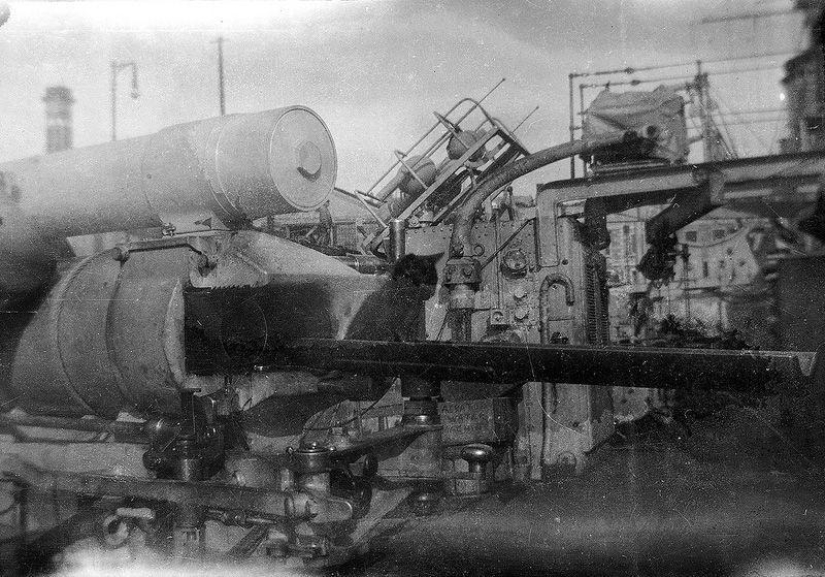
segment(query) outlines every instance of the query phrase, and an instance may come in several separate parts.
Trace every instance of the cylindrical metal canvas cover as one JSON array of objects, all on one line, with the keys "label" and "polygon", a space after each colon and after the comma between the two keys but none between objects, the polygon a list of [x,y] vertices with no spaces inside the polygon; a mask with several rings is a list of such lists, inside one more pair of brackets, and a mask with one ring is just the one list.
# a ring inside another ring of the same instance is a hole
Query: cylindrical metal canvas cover
[{"label": "cylindrical metal canvas cover", "polygon": [[326,126],[316,114],[307,108],[292,107],[258,115],[238,115],[233,122],[222,129],[214,151],[217,173],[221,189],[228,195],[237,194],[236,203],[242,210],[261,215],[314,210],[325,202],[333,189],[337,167],[333,140]]},{"label": "cylindrical metal canvas cover", "polygon": [[72,416],[95,415],[112,418],[122,410],[144,413],[158,413],[172,411],[179,405],[178,394],[185,378],[183,339],[184,310],[182,289],[188,273],[189,249],[182,249],[136,252],[123,262],[117,249],[67,262],[58,281],[41,304],[32,313],[8,312],[4,314],[4,329],[0,335],[0,388],[5,399],[32,413]]},{"label": "cylindrical metal canvas cover", "polygon": [[269,215],[316,209],[327,199],[334,185],[337,163],[332,137],[320,117],[308,108],[294,106],[265,112],[233,115],[169,127],[153,135],[0,164],[0,170],[10,183],[10,203],[32,220],[39,234],[48,237],[88,234],[162,226],[190,216],[192,220],[213,214],[230,226]]}]

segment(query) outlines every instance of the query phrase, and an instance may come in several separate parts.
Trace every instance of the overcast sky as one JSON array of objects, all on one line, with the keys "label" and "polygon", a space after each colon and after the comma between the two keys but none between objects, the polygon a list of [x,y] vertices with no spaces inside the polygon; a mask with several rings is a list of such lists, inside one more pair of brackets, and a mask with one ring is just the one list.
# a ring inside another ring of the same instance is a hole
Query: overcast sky
[{"label": "overcast sky", "polygon": [[[44,114],[41,99],[47,85],[62,84],[74,91],[75,146],[106,142],[110,133],[110,61],[135,60],[139,67],[140,99],[129,99],[129,74],[119,76],[118,122],[120,138],[147,134],[167,125],[218,115],[215,37],[225,36],[227,112],[248,112],[300,103],[315,109],[330,127],[339,153],[339,186],[364,189],[393,162],[392,150],[407,148],[434,120],[432,110],[446,110],[461,96],[479,97],[504,76],[508,81],[485,103],[493,114],[513,126],[536,105],[542,107],[519,132],[528,148],[536,150],[568,139],[568,73],[678,63],[800,50],[804,45],[797,16],[777,16],[701,24],[700,19],[791,9],[791,0],[636,0],[382,1],[354,0],[347,1],[203,2],[11,2],[11,18],[0,30],[1,160],[37,154],[44,149]],[[758,67],[765,69],[710,78],[723,105],[746,110],[781,108],[779,79],[785,56],[708,65],[720,71]],[[777,123],[734,128],[740,148],[768,147],[781,135]],[[689,66],[637,74],[638,78],[671,77],[693,73]],[[524,178],[518,186],[533,190],[535,182],[558,177],[558,169]],[[598,91],[588,89],[585,97],[592,99]]]}]

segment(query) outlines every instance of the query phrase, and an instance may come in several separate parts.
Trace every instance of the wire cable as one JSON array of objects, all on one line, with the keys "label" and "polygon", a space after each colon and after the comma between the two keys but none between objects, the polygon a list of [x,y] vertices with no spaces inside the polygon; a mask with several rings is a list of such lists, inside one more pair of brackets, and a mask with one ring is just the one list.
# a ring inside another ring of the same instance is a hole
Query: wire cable
[{"label": "wire cable", "polygon": [[[719,114],[717,108],[717,115],[723,129],[724,129],[727,141],[723,140],[723,144],[731,158],[740,158],[732,135],[723,115]],[[713,119],[713,114],[711,114],[711,118],[715,127],[717,124]]]},{"label": "wire cable", "polygon": [[[727,115],[728,114],[734,117],[738,120],[743,121],[744,119],[738,114],[732,111],[730,107],[721,99],[717,90],[708,90],[713,93],[713,97],[715,102],[719,105],[723,106],[728,110]],[[766,149],[767,147],[764,141],[753,130],[750,126],[750,122],[745,124],[749,126],[748,130],[753,136],[756,141],[761,145],[763,149]]]}]

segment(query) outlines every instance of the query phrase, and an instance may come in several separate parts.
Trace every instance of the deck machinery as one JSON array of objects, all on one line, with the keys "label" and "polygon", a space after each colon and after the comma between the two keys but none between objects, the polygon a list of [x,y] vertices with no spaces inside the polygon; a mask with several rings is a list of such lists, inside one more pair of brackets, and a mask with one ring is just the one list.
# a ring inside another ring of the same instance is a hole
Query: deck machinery
[{"label": "deck machinery", "polygon": [[[438,117],[431,143],[399,155],[397,164],[366,194],[355,193],[374,212],[382,228],[365,243],[373,255],[313,249],[261,231],[252,222],[276,214],[313,210],[324,204],[335,184],[336,160],[332,137],[317,113],[299,106],[255,114],[235,115],[170,127],[154,135],[0,165],[0,286],[3,320],[0,336],[2,514],[9,528],[4,565],[25,572],[42,570],[67,543],[92,540],[105,548],[137,544],[183,558],[260,556],[324,565],[342,562],[367,543],[389,511],[407,506],[426,512],[441,495],[474,496],[531,464],[519,460],[537,441],[545,443],[543,465],[565,462],[580,467],[585,453],[610,429],[610,386],[746,388],[773,380],[804,391],[818,380],[805,353],[654,350],[607,346],[604,328],[603,268],[604,216],[621,206],[674,196],[705,206],[753,189],[753,166],[727,164],[651,172],[633,186],[586,180],[541,188],[535,216],[478,223],[484,204],[519,175],[558,159],[641,141],[632,131],[556,146],[531,154],[476,102],[469,109]],[[822,158],[804,155],[763,160],[762,184],[818,179]],[[68,237],[140,229],[158,231],[86,256],[75,256]],[[533,423],[520,388],[526,382],[544,382],[547,431]],[[676,208],[664,211],[653,226],[674,227],[683,220]]]},{"label": "deck machinery", "polygon": [[[431,222],[407,222],[403,245],[408,253],[438,257],[439,288],[427,304],[427,335],[430,340],[606,346],[609,342],[608,292],[604,253],[610,246],[607,216],[639,207],[658,207],[660,211],[646,221],[645,234],[649,248],[636,267],[652,282],[661,283],[671,279],[680,256],[674,233],[718,207],[724,207],[791,218],[817,204],[825,173],[825,153],[820,151],[697,164],[686,163],[683,113],[679,96],[660,88],[652,93],[634,93],[613,99],[628,107],[622,109],[613,101],[609,113],[598,111],[615,126],[621,122],[647,138],[602,147],[594,154],[578,152],[592,166],[586,178],[550,182],[538,186],[534,204],[516,211],[509,182],[543,164],[542,154],[518,156],[485,181],[480,180],[463,193],[464,202]],[[520,425],[512,460],[516,477],[536,479],[568,469],[583,470],[590,452],[613,433],[614,406],[629,412],[623,418],[640,417],[656,399],[635,390],[639,383],[628,382],[629,387],[586,387],[558,382],[549,387],[535,383],[523,388],[518,410]],[[464,413],[470,415],[483,402],[476,400],[467,403]],[[665,389],[670,377],[663,373],[661,386]],[[589,138],[599,137],[595,128],[590,128]],[[470,283],[462,275],[474,270]],[[497,405],[488,399],[487,407],[494,411]],[[473,399],[466,387],[461,394]]]},{"label": "deck machinery", "polygon": [[[478,222],[472,228],[475,255],[481,276],[473,295],[470,332],[472,341],[591,345],[597,347],[608,345],[608,293],[603,252],[611,242],[606,227],[606,216],[641,206],[660,206],[662,210],[646,222],[646,236],[650,245],[641,262],[651,279],[667,279],[680,259],[673,233],[719,206],[764,210],[766,206],[777,214],[791,216],[816,202],[825,164],[825,153],[813,152],[706,164],[653,167],[628,174],[619,173],[548,183],[538,186],[535,207],[519,218]],[[530,428],[522,427],[516,459],[527,467],[519,475],[540,478],[554,468],[585,467],[588,453],[613,432],[614,405],[637,404],[635,418],[650,404],[647,398],[639,404],[631,398],[643,396],[633,383],[611,389],[557,383],[549,387],[536,384],[525,387],[520,410],[522,417],[535,419]],[[410,228],[407,232],[406,250],[422,254],[442,254],[440,266],[447,266],[452,226]],[[453,339],[448,321],[451,309],[446,287],[440,299],[428,302],[429,338]],[[670,376],[662,374],[661,388],[667,388]]]}]

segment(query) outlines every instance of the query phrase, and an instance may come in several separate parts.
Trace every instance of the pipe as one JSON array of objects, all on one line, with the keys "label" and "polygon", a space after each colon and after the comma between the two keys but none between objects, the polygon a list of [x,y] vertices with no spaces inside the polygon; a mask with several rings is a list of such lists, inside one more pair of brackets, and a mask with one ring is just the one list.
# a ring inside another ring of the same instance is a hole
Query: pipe
[{"label": "pipe", "polygon": [[564,289],[565,297],[565,302],[568,307],[574,305],[575,301],[574,287],[572,281],[565,275],[559,273],[548,275],[543,281],[539,291],[540,323],[540,342],[543,344],[551,344],[551,337],[548,326],[550,310],[549,311],[548,296],[549,290],[554,286],[558,285]]},{"label": "pipe", "polygon": [[144,428],[145,424],[141,422],[134,422],[112,421],[100,419],[86,419],[42,416],[34,416],[16,412],[0,413],[0,425],[15,427],[21,426],[54,429],[66,429],[89,432],[108,433],[123,440],[129,440],[136,443],[145,443],[149,440]]},{"label": "pipe", "polygon": [[456,342],[470,342],[472,338],[472,314],[475,308],[475,295],[481,282],[481,263],[473,256],[472,227],[476,215],[485,200],[497,191],[517,178],[553,162],[580,154],[588,154],[602,148],[638,139],[636,132],[627,131],[584,140],[579,140],[548,148],[515,161],[495,171],[474,190],[457,211],[450,243],[450,258],[445,266],[443,285],[449,289],[449,312],[451,323],[452,340]]},{"label": "pipe", "polygon": [[471,233],[474,217],[486,198],[502,187],[522,176],[559,160],[581,154],[589,154],[599,149],[623,143],[628,143],[638,138],[634,131],[627,131],[584,140],[577,140],[548,148],[513,162],[495,173],[485,180],[457,211],[450,245],[451,255],[454,259],[473,255]]},{"label": "pipe", "polygon": [[406,221],[399,219],[392,219],[390,223],[389,245],[388,256],[393,263],[397,263],[402,259],[406,252],[405,240],[406,230]]}]

